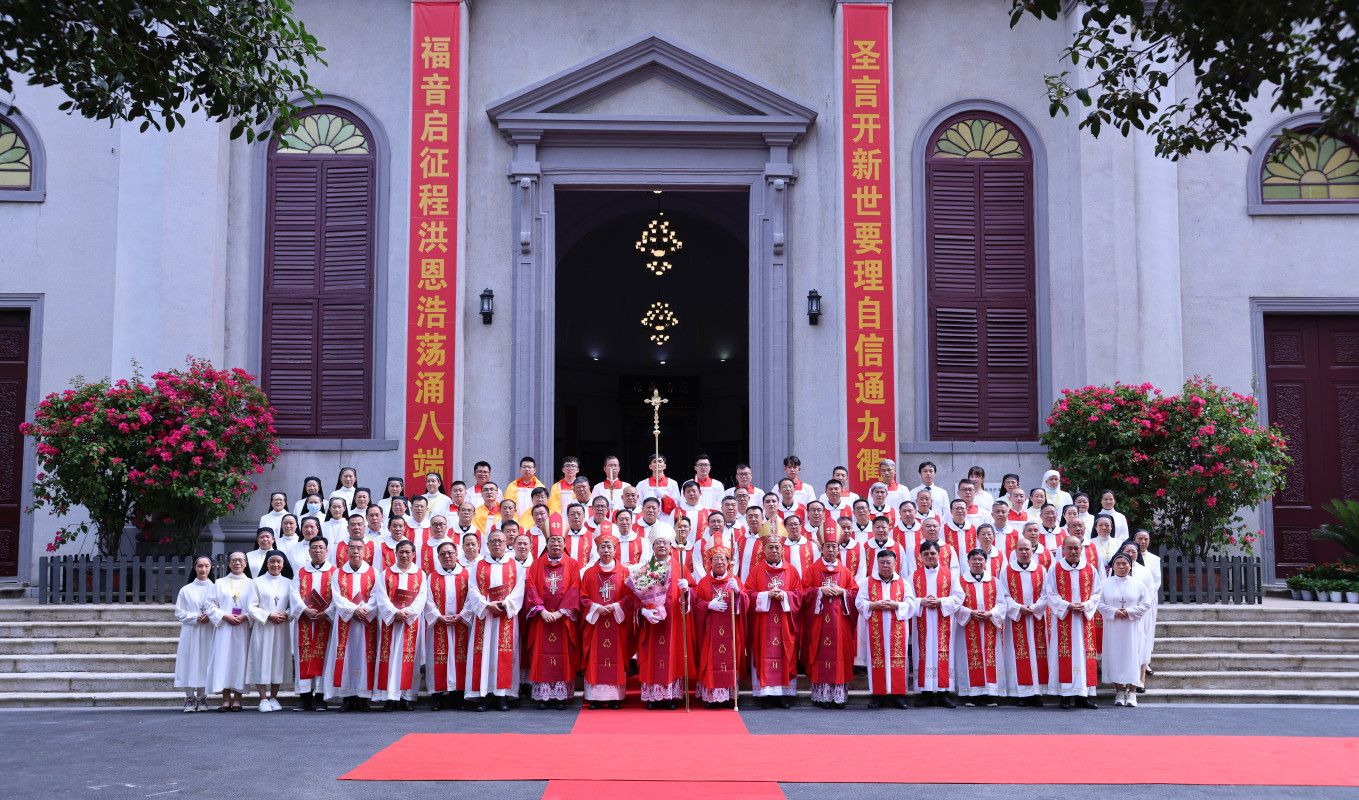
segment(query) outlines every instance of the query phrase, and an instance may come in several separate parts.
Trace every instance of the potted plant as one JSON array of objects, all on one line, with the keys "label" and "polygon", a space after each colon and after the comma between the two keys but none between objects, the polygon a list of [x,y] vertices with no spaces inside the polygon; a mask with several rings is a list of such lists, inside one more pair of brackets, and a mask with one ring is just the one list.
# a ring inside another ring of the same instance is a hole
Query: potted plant
[{"label": "potted plant", "polygon": [[1348,581],[1345,587],[1345,596],[1346,602],[1354,604],[1359,604],[1359,581]]},{"label": "potted plant", "polygon": [[1315,580],[1310,578],[1302,578],[1299,582],[1299,587],[1301,599],[1305,601],[1313,601],[1315,592]]},{"label": "potted plant", "polygon": [[1344,602],[1344,596],[1347,583],[1348,582],[1336,579],[1328,581],[1327,586],[1330,601],[1336,603]]},{"label": "potted plant", "polygon": [[1296,574],[1286,579],[1285,583],[1290,592],[1291,596],[1293,600],[1298,600],[1302,599],[1301,590],[1307,580],[1302,574]]}]

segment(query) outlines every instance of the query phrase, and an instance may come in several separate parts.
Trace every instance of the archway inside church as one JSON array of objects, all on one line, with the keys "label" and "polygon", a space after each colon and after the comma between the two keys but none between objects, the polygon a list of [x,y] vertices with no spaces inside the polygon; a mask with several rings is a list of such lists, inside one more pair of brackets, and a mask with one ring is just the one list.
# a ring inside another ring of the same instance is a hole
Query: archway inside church
[{"label": "archway inside church", "polygon": [[[566,454],[581,457],[583,473],[598,482],[606,455],[619,455],[622,479],[634,483],[645,477],[653,444],[651,407],[642,402],[656,389],[669,401],[661,407],[661,451],[668,459],[671,477],[690,477],[695,456],[704,452],[712,458],[715,477],[728,482],[734,463],[749,460],[749,192],[741,191],[599,191],[558,188],[556,199],[556,319],[554,472]],[[663,259],[672,265],[659,276],[646,267],[651,258],[635,247],[651,221],[667,222],[682,246]],[[655,303],[663,303],[678,323],[659,331],[641,322]]]}]

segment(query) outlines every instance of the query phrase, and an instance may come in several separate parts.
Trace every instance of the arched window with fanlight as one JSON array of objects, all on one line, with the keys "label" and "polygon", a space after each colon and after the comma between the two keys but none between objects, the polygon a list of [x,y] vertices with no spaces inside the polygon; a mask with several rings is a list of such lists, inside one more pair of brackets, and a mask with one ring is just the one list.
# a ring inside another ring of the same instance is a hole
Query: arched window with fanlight
[{"label": "arched window with fanlight", "polygon": [[0,202],[40,202],[45,198],[43,150],[33,126],[24,119],[14,116],[0,115]]},{"label": "arched window with fanlight", "polygon": [[1304,203],[1359,202],[1359,141],[1352,137],[1319,133],[1311,129],[1300,132],[1300,138],[1280,140],[1272,147],[1264,160],[1260,176],[1262,200],[1266,203]]},{"label": "arched window with fanlight", "polygon": [[1020,128],[998,114],[973,110],[949,117],[932,132],[925,149],[925,239],[929,392],[929,433],[932,440],[1034,440],[1038,435],[1036,334],[1034,154]]},{"label": "arched window with fanlight", "polygon": [[266,190],[261,379],[275,412],[275,427],[281,436],[367,438],[371,432],[375,250],[376,159],[373,137],[364,122],[343,109],[321,106],[307,112],[296,129],[269,142]]}]

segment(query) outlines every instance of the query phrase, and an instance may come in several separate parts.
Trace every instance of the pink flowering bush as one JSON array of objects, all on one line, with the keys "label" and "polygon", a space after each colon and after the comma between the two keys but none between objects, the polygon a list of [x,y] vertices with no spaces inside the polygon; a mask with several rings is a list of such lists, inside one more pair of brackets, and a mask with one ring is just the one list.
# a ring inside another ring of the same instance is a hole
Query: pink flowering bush
[{"label": "pink flowering bush", "polygon": [[[45,471],[34,484],[35,509],[46,506],[62,516],[74,505],[85,505],[95,523],[101,555],[116,554],[123,526],[130,522],[155,531],[159,541],[186,555],[194,551],[206,525],[244,505],[258,488],[251,480],[279,455],[268,399],[245,370],[216,370],[207,360],[189,358],[186,369],[153,374],[150,387],[141,380],[76,384],[74,389],[47,397],[23,432],[35,438]],[[49,551],[88,530],[84,524],[60,530]]]},{"label": "pink flowering bush", "polygon": [[1285,440],[1277,428],[1258,423],[1256,399],[1213,384],[1209,379],[1196,377],[1184,384],[1180,395],[1167,397],[1149,384],[1104,386],[1065,391],[1047,421],[1049,428],[1042,438],[1051,460],[1063,472],[1063,481],[1092,494],[1092,511],[1098,507],[1098,492],[1112,488],[1131,525],[1151,527],[1168,545],[1199,558],[1231,547],[1251,552],[1260,532],[1245,530],[1239,511],[1267,500],[1282,488],[1285,468],[1291,463]]}]

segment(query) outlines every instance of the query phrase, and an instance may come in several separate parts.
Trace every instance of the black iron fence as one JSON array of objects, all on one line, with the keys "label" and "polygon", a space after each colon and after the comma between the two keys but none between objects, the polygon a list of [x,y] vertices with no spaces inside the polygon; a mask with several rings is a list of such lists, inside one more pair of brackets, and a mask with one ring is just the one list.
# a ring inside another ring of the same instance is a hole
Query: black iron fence
[{"label": "black iron fence", "polygon": [[[193,556],[133,556],[109,558],[86,556],[60,556],[39,558],[37,599],[40,604],[117,604],[172,603],[176,600],[179,589],[193,579]],[[213,576],[221,576],[227,572],[224,555],[214,558]]]},{"label": "black iron fence", "polygon": [[1160,602],[1167,604],[1260,604],[1263,600],[1263,570],[1261,558],[1253,556],[1227,556],[1213,555],[1203,559],[1186,555],[1177,550],[1163,548],[1160,553],[1162,574]]}]

